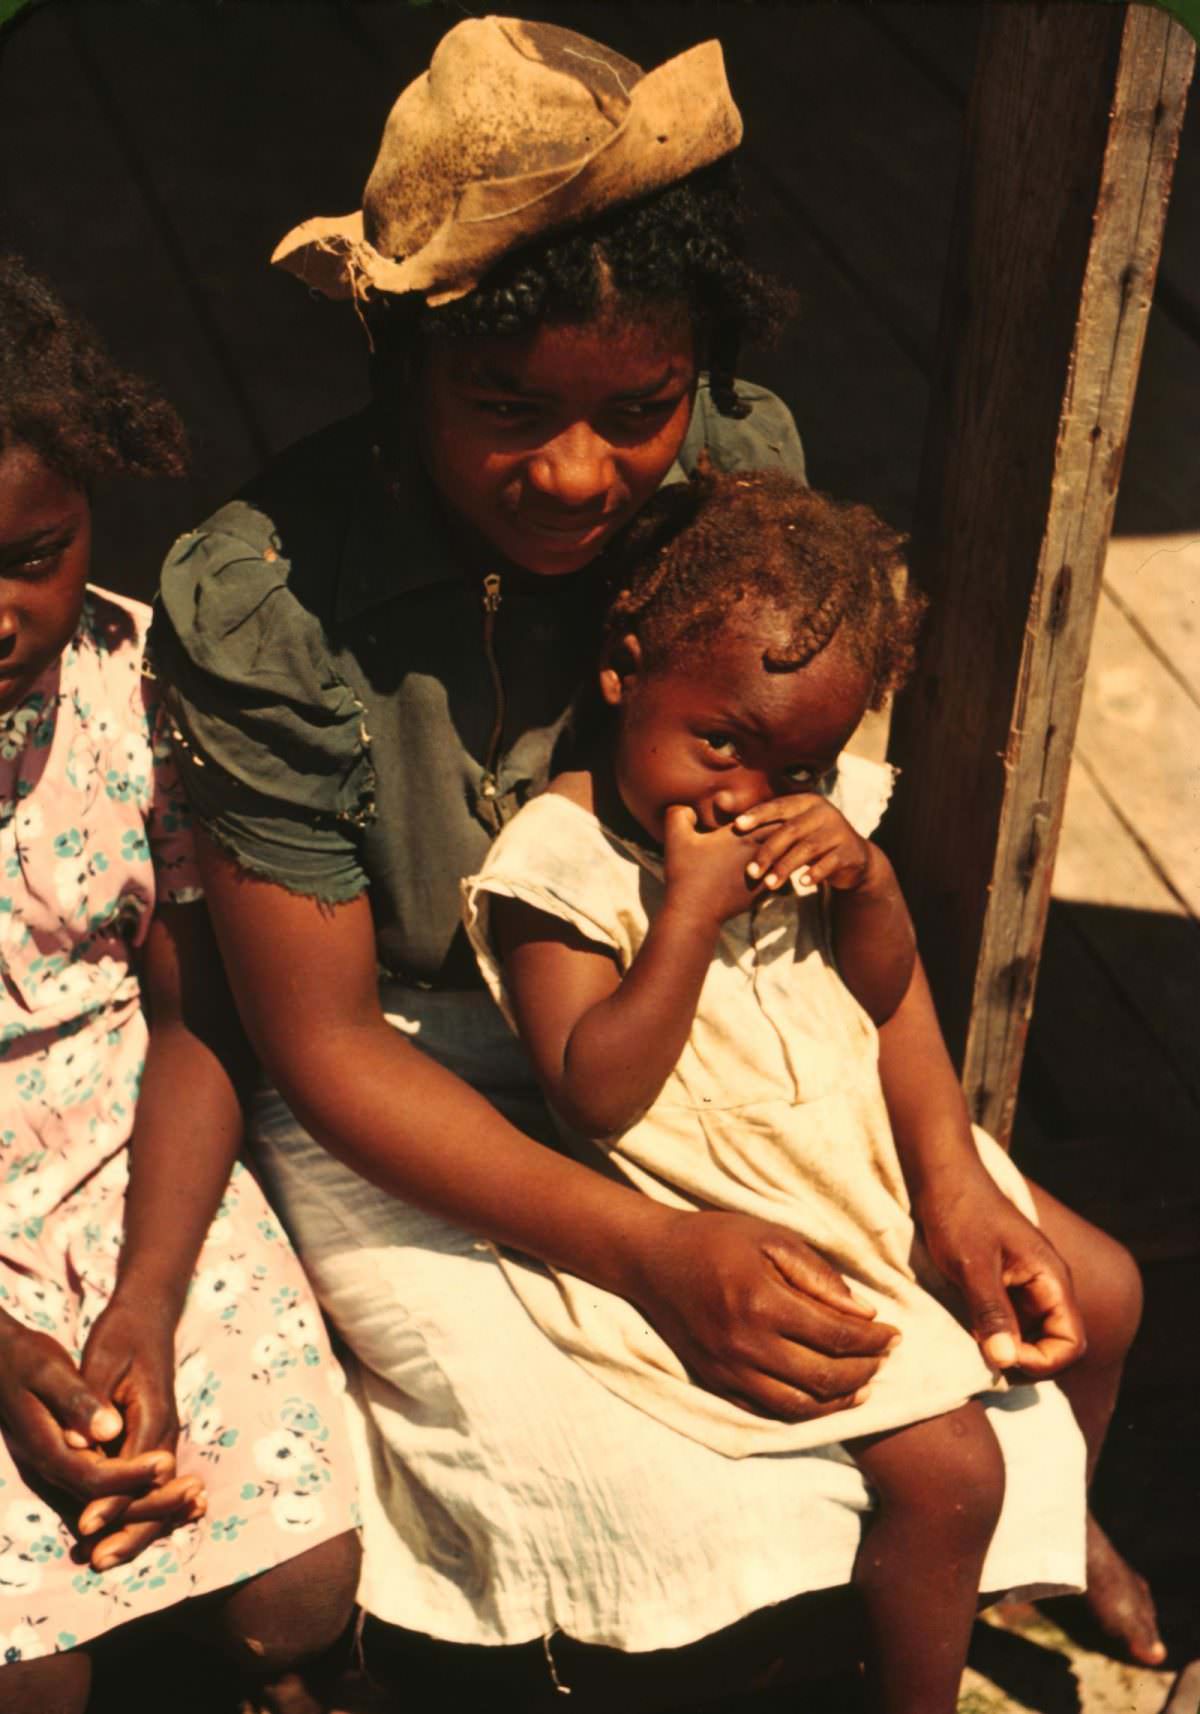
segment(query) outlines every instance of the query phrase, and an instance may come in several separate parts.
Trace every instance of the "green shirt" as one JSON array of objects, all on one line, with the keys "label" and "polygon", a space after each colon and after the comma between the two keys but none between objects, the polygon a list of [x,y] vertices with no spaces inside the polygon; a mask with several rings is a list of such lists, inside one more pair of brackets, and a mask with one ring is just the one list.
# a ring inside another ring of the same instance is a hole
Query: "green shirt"
[{"label": "green shirt", "polygon": [[[594,663],[603,591],[592,566],[565,577],[540,577],[505,565],[484,576],[464,569],[434,492],[418,467],[393,480],[382,475],[369,412],[326,429],[288,451],[237,499],[175,544],[165,563],[151,643],[157,674],[166,681],[183,781],[202,825],[247,870],[327,903],[346,901],[370,887],[380,967],[403,981],[454,988],[478,985],[475,963],[460,926],[460,880],[480,867],[494,833],[546,781],[573,697]],[[705,445],[719,469],[783,467],[803,478],[803,455],[791,415],[774,395],[740,382],[737,391],[753,408],[743,420],[720,416],[702,379],[687,439],[667,480],[682,480]]]}]

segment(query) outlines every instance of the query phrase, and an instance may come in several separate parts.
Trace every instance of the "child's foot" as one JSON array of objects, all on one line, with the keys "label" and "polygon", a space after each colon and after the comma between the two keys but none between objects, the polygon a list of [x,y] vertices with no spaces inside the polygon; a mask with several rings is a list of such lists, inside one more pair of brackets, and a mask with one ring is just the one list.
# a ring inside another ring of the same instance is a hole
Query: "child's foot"
[{"label": "child's foot", "polygon": [[1089,1512],[1087,1523],[1087,1605],[1095,1621],[1107,1635],[1122,1645],[1127,1656],[1136,1663],[1148,1666],[1162,1665],[1168,1651],[1159,1634],[1155,1605],[1148,1583],[1125,1560]]}]

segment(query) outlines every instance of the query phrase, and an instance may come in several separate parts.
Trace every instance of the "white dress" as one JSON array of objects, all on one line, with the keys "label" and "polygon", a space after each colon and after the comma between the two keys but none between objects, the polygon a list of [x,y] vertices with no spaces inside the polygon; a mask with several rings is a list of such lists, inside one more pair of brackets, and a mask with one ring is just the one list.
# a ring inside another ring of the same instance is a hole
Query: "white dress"
[{"label": "white dress", "polygon": [[[663,1423],[729,1457],[795,1451],[895,1428],[948,1412],[973,1396],[1005,1387],[950,1306],[951,1296],[917,1234],[879,1080],[877,1031],[834,968],[826,896],[812,888],[765,895],[723,926],[686,1046],[648,1112],[626,1131],[598,1145],[637,1189],[682,1209],[720,1208],[787,1225],[809,1242],[901,1335],[860,1407],[834,1416],[792,1424],[764,1418],[693,1383],[677,1356],[631,1303],[567,1274],[506,1261],[511,1283],[543,1331],[605,1385]],[[490,988],[512,1022],[501,969],[490,948],[489,903],[494,895],[519,899],[569,924],[629,969],[666,895],[659,858],[609,832],[588,810],[549,792],[531,802],[498,837],[480,874],[465,883],[469,930]],[[871,832],[890,788],[890,770],[858,758],[844,758],[841,783],[861,833]],[[1031,1219],[1037,1216],[1020,1172],[989,1137],[976,1132],[981,1157],[1000,1187]],[[564,1133],[577,1154],[589,1145]]]},{"label": "white dress", "polygon": [[[360,1600],[379,1619],[450,1641],[489,1645],[522,1643],[559,1632],[583,1641],[638,1652],[683,1646],[788,1598],[848,1582],[871,1498],[865,1478],[838,1444],[768,1456],[727,1457],[619,1397],[543,1332],[510,1286],[513,1264],[469,1232],[384,1194],[314,1142],[274,1090],[262,1090],[250,1126],[274,1199],[296,1236],[321,1302],[354,1354],[347,1373],[362,1494],[365,1558]],[[984,1590],[1032,1595],[1083,1586],[1084,1450],[1063,1394],[1046,1384],[987,1395],[984,1402],[1003,1449],[1007,1475],[1005,1505],[983,1568]],[[549,1126],[523,1052],[488,994],[431,992],[384,983],[380,996],[388,1020],[419,1048],[464,1077],[527,1131]]]}]

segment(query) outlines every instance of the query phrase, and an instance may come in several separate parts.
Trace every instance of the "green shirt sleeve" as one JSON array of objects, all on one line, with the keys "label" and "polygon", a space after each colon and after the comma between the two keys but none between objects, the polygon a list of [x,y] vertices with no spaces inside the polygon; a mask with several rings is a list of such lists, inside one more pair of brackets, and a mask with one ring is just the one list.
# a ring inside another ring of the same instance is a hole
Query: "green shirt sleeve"
[{"label": "green shirt sleeve", "polygon": [[335,903],[353,897],[368,885],[360,858],[358,830],[372,816],[374,779],[362,705],[333,669],[320,619],[298,601],[289,586],[289,567],[269,519],[248,503],[235,500],[199,530],[178,540],[164,566],[150,644],[155,673],[162,680],[183,782],[201,825],[245,868],[298,892]]}]

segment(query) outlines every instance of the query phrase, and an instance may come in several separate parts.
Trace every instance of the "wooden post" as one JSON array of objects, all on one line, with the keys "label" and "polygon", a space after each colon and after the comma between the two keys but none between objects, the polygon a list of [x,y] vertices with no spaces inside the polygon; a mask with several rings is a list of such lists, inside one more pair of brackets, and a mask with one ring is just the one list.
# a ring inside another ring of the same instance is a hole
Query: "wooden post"
[{"label": "wooden post", "polygon": [[1144,5],[994,5],[985,20],[970,105],[912,546],[913,573],[931,596],[932,609],[918,676],[897,704],[891,754],[903,770],[889,818],[889,841],[911,904],[947,1039],[960,1063],[973,1116],[1003,1140],[1011,1130],[1081,693],[1194,50],[1188,32],[1158,8]]}]

